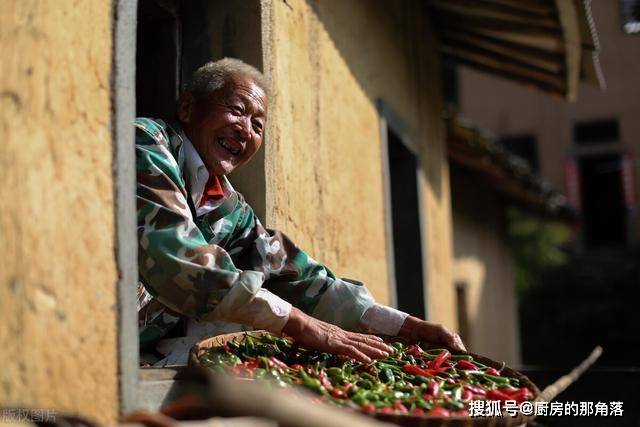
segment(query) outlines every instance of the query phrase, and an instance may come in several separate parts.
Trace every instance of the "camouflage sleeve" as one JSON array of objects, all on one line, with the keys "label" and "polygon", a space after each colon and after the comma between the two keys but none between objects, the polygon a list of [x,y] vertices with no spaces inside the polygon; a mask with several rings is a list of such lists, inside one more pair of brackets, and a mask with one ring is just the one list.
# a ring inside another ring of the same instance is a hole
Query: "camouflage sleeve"
[{"label": "camouflage sleeve", "polygon": [[[229,253],[222,247],[216,244],[211,244],[194,222],[186,200],[187,195],[179,167],[168,147],[142,135],[138,135],[136,143],[137,195],[139,254],[139,273],[147,289],[163,304],[175,312],[200,319],[235,320],[225,318],[225,314],[234,313],[234,307],[244,306],[254,301],[265,280],[262,271],[240,269],[235,266]],[[252,325],[260,328],[266,325]]]},{"label": "camouflage sleeve", "polygon": [[366,288],[362,284],[337,278],[327,267],[317,262],[293,243],[285,234],[264,228],[249,205],[241,197],[232,213],[204,227],[197,227],[187,203],[188,196],[178,163],[166,144],[161,143],[139,131],[136,140],[137,196],[139,252],[139,271],[146,288],[163,304],[175,312],[199,319],[219,319],[274,330],[281,329],[288,317],[287,301],[312,316],[350,330],[360,330],[359,323],[363,315],[375,302]]},{"label": "camouflage sleeve", "polygon": [[260,271],[264,274],[266,288],[311,316],[349,330],[361,330],[360,321],[366,310],[376,303],[364,285],[358,282],[337,278],[330,269],[316,261],[291,241],[284,233],[264,228],[249,206],[243,201],[245,214],[239,224],[238,233],[228,244],[229,253],[232,253],[235,264],[241,268]]}]

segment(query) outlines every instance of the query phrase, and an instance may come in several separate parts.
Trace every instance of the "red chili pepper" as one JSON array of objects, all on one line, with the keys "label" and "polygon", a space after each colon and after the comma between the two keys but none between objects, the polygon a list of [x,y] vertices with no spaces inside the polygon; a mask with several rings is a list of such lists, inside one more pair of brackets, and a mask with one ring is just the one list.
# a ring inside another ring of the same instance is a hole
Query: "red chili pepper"
[{"label": "red chili pepper", "polygon": [[274,356],[270,356],[268,359],[274,366],[282,369],[286,369],[288,368],[287,364],[280,360]]},{"label": "red chili pepper", "polygon": [[431,362],[429,368],[432,369],[436,370],[440,368],[444,362],[448,360],[450,358],[451,354],[448,350],[444,350],[432,361]]},{"label": "red chili pepper", "polygon": [[376,409],[373,403],[368,403],[362,406],[361,405],[361,410],[366,413],[373,413],[377,410]]},{"label": "red chili pepper", "polygon": [[291,368],[295,370],[302,370],[305,368],[302,365],[298,364],[295,364],[291,365]]},{"label": "red chili pepper", "polygon": [[482,388],[470,385],[464,385],[464,388],[469,391],[473,392],[475,395],[486,396],[486,391],[483,389]]},{"label": "red chili pepper", "polygon": [[428,414],[429,416],[438,417],[447,417],[451,416],[451,412],[448,410],[444,408],[440,407],[435,407],[430,410]]},{"label": "red chili pepper", "polygon": [[397,401],[395,402],[394,403],[394,409],[401,412],[405,413],[409,411],[408,410],[405,405],[398,401]]},{"label": "red chili pepper", "polygon": [[499,401],[514,400],[511,396],[499,390],[488,390],[486,394],[487,400],[501,400]]},{"label": "red chili pepper", "polygon": [[322,369],[319,375],[319,380],[323,387],[324,386],[327,390],[331,391],[333,389],[333,385],[328,378],[326,372]]},{"label": "red chili pepper", "polygon": [[510,397],[510,400],[515,400],[518,404],[523,402],[534,396],[533,394],[528,388],[524,387],[523,388],[505,389],[501,389],[499,390]]},{"label": "red chili pepper", "polygon": [[385,414],[391,414],[395,413],[394,409],[393,409],[390,407],[383,407],[379,409],[379,412]]},{"label": "red chili pepper", "polygon": [[490,367],[486,369],[485,373],[490,375],[497,376],[501,376],[500,372],[494,368],[492,367]]},{"label": "red chili pepper", "polygon": [[462,370],[477,370],[478,368],[474,363],[466,360],[461,360],[456,363],[456,368]]},{"label": "red chili pepper", "polygon": [[434,396],[436,396],[438,393],[440,389],[440,385],[439,381],[433,380],[432,380],[428,383],[427,392]]},{"label": "red chili pepper", "polygon": [[416,358],[421,357],[423,352],[423,351],[420,346],[416,344],[411,344],[413,345],[409,345],[406,349],[406,352]]},{"label": "red chili pepper", "polygon": [[233,366],[230,370],[233,374],[238,375],[242,375],[246,373],[251,373],[258,367],[260,363],[259,360],[255,359],[244,363]]},{"label": "red chili pepper", "polygon": [[225,343],[220,347],[224,350],[227,351],[231,351],[231,350],[230,346],[226,343]]},{"label": "red chili pepper", "polygon": [[260,361],[258,359],[254,359],[249,361],[244,364],[246,368],[250,370],[254,370],[256,368],[260,365]]},{"label": "red chili pepper", "polygon": [[408,374],[429,377],[434,376],[437,372],[431,369],[424,369],[419,367],[415,365],[406,365],[402,367],[403,371],[404,372]]},{"label": "red chili pepper", "polygon": [[424,415],[425,411],[422,408],[416,407],[411,410],[411,412],[412,414],[417,415]]},{"label": "red chili pepper", "polygon": [[474,395],[471,391],[467,390],[464,390],[462,394],[461,399],[462,401],[466,402],[473,399]]},{"label": "red chili pepper", "polygon": [[333,397],[342,399],[346,398],[346,396],[344,392],[338,388],[334,388],[331,390],[331,394]]}]

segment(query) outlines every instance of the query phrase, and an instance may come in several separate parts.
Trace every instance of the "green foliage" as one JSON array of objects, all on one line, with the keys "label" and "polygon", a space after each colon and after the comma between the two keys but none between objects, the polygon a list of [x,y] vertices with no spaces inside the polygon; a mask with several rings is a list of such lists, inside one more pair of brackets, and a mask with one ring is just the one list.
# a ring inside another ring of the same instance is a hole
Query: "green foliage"
[{"label": "green foliage", "polygon": [[508,225],[508,233],[513,251],[515,264],[516,284],[519,293],[521,294],[536,286],[545,271],[562,266],[567,262],[567,256],[562,247],[569,240],[570,231],[566,225],[537,218],[527,214],[515,208],[511,208],[507,213]]}]

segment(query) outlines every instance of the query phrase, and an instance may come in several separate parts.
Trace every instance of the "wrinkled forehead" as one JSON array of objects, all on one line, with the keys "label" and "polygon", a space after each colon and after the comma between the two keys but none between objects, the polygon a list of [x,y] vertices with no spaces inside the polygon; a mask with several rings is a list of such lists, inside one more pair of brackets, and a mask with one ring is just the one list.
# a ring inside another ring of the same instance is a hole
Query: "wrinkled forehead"
[{"label": "wrinkled forehead", "polygon": [[223,87],[218,91],[214,92],[214,96],[218,92],[220,92],[219,96],[227,100],[239,100],[250,106],[260,110],[266,115],[268,104],[268,100],[266,92],[261,85],[249,76],[239,75],[228,78]]}]

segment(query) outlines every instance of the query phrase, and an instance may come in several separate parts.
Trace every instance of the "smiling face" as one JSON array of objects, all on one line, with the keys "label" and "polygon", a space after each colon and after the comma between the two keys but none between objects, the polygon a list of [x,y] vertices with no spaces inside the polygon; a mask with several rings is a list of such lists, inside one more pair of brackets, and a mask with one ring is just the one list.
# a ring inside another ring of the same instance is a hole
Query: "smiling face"
[{"label": "smiling face", "polygon": [[267,109],[266,93],[248,76],[234,76],[228,80],[222,88],[210,94],[204,99],[197,100],[188,92],[183,93],[178,103],[178,115],[186,135],[193,144],[210,173],[216,175],[226,175],[249,160],[259,150],[263,138]]}]

